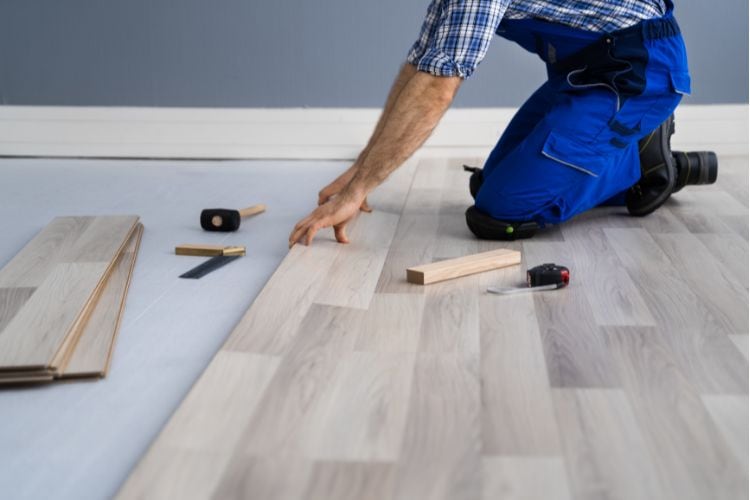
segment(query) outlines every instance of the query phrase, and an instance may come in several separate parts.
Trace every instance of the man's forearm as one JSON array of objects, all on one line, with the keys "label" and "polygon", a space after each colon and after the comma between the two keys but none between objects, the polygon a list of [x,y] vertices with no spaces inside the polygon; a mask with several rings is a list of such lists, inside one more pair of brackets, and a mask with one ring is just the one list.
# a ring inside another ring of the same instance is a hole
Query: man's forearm
[{"label": "man's forearm", "polygon": [[377,136],[373,140],[349,186],[351,190],[367,193],[386,179],[388,175],[411,156],[427,139],[451,103],[461,81],[459,77],[436,77],[419,71],[410,78],[397,97]]},{"label": "man's forearm", "polygon": [[355,163],[360,164],[362,163],[379,136],[401,92],[408,82],[417,72],[416,66],[406,62],[401,68],[396,78],[393,83],[385,104],[375,128],[367,144],[358,157]]}]

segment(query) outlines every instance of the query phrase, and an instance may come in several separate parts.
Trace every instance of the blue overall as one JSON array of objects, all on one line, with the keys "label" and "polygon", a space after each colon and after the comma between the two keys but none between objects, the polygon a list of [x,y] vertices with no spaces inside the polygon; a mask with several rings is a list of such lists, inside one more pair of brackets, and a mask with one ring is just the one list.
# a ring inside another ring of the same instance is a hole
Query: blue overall
[{"label": "blue overall", "polygon": [[690,93],[690,80],[684,43],[672,12],[673,4],[667,0],[668,13],[664,17],[644,21],[634,26],[611,33],[595,33],[535,19],[503,20],[496,33],[537,54],[547,65],[548,79],[517,112],[484,165],[482,184],[475,201],[477,210],[501,221],[535,221],[541,224],[561,222],[595,206],[617,199],[641,177],[638,141],[665,121],[678,105],[682,95]]}]

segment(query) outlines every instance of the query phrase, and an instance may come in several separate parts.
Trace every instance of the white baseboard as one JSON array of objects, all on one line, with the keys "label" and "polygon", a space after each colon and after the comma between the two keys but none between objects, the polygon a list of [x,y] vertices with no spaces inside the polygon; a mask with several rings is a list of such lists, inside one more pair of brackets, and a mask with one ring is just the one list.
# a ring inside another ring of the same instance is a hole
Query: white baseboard
[{"label": "white baseboard", "polygon": [[[341,109],[335,108],[305,109],[153,108],[8,106],[0,106],[0,156],[229,159],[353,159],[367,140],[379,115],[378,109]],[[710,149],[722,154],[748,155],[748,105],[685,105],[677,109],[677,132],[673,140],[673,148],[695,150]],[[513,108],[451,109],[419,154],[424,155],[484,156],[490,151],[515,112]]]}]

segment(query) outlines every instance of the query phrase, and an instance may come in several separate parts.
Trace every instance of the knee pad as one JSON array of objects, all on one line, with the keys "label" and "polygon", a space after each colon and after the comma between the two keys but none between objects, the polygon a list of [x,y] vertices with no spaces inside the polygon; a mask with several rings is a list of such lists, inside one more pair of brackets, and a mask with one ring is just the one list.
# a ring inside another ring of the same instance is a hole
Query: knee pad
[{"label": "knee pad", "polygon": [[474,235],[481,239],[494,240],[503,240],[510,241],[518,239],[529,238],[535,234],[539,226],[535,221],[517,222],[505,222],[497,220],[479,211],[475,206],[470,206],[466,212],[466,217],[467,225]]}]

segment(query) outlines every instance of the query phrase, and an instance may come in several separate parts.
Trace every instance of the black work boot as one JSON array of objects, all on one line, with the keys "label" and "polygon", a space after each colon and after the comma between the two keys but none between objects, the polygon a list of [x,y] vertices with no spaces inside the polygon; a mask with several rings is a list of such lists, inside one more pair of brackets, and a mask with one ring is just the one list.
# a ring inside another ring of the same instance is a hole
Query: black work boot
[{"label": "black work boot", "polygon": [[463,165],[463,169],[468,172],[471,172],[472,174],[469,181],[469,187],[472,198],[476,199],[477,194],[483,182],[483,177],[482,168],[469,166],[470,165]]},{"label": "black work boot", "polygon": [[674,116],[672,115],[655,130],[639,141],[639,150],[641,173],[641,179],[626,192],[626,206],[630,214],[636,216],[644,216],[650,214],[664,203],[672,193],[675,187],[676,179],[676,168],[670,145],[670,138],[674,131]]},{"label": "black work boot", "polygon": [[673,157],[675,161],[676,173],[676,183],[673,194],[678,192],[687,185],[695,185],[712,184],[716,182],[718,174],[718,159],[716,153],[711,151],[695,151],[689,152],[673,151]]}]

